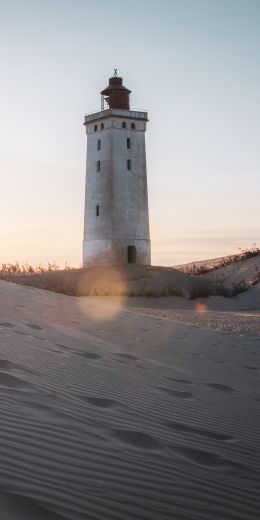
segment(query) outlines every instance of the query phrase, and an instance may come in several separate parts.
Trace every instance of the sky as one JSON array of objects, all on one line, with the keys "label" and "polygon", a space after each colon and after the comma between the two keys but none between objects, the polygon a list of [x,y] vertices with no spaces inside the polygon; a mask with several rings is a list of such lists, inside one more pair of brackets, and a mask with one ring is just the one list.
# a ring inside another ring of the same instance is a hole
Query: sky
[{"label": "sky", "polygon": [[100,91],[106,86],[115,66],[130,90],[132,108],[148,109],[149,119],[146,140],[152,257],[153,265],[172,265],[235,253],[256,243],[260,247],[260,65],[260,1],[254,0],[100,0],[0,0],[0,234],[0,262],[43,263],[55,260],[60,266],[66,262],[77,266],[82,260],[86,140],[83,122],[85,114],[100,109]]}]

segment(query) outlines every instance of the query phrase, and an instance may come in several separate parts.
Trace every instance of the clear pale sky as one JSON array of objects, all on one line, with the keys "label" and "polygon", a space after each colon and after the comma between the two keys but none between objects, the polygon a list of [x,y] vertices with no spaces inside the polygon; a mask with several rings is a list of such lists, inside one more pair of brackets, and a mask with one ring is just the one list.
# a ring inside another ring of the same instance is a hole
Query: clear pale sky
[{"label": "clear pale sky", "polygon": [[115,66],[123,77],[125,85],[132,90],[131,107],[146,108],[149,114],[147,142],[148,181],[153,264],[170,265],[237,252],[239,247],[250,247],[254,241],[260,246],[260,147],[260,1],[253,0],[98,0],[0,0],[0,170],[1,180],[0,229],[0,262],[27,261],[33,263],[51,260],[76,264],[81,261],[83,226],[86,139],[82,124],[85,113],[100,109],[100,94]]}]

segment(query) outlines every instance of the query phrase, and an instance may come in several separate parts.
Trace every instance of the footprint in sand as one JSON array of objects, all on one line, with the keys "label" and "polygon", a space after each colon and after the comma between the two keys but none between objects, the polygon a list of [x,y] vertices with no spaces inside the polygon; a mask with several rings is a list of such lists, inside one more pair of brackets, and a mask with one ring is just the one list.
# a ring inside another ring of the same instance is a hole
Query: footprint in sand
[{"label": "footprint in sand", "polygon": [[103,408],[109,408],[113,407],[116,403],[114,400],[105,398],[93,397],[84,396],[79,394],[77,394],[77,397],[83,401],[88,403],[96,407]]},{"label": "footprint in sand", "polygon": [[161,446],[160,445],[159,442],[153,437],[149,434],[134,430],[129,430],[117,429],[113,431],[114,437],[125,443],[134,447],[145,449],[155,449]]},{"label": "footprint in sand", "polygon": [[180,379],[176,378],[166,377],[165,379],[169,380],[170,381],[179,383],[184,384],[192,384],[192,382],[188,380],[184,379]]},{"label": "footprint in sand", "polygon": [[229,393],[233,392],[234,390],[234,389],[226,385],[217,383],[205,383],[206,385],[207,386],[224,392]]},{"label": "footprint in sand", "polygon": [[46,342],[47,344],[48,345],[44,346],[44,350],[47,352],[57,354],[62,356],[66,356],[67,354],[67,353],[64,349],[63,351],[59,348],[57,348],[53,345],[48,342]]},{"label": "footprint in sand", "polygon": [[35,324],[27,323],[26,324],[27,326],[33,329],[39,330],[42,331],[45,329],[43,329],[39,326]]},{"label": "footprint in sand", "polygon": [[139,359],[135,356],[130,354],[118,353],[111,353],[116,356],[117,356],[118,359],[119,357],[118,362],[119,360],[126,361],[135,361]]},{"label": "footprint in sand", "polygon": [[0,370],[12,370],[18,367],[17,366],[17,365],[13,363],[8,360],[2,359],[0,359]]},{"label": "footprint in sand", "polygon": [[184,391],[180,391],[172,389],[165,387],[156,387],[163,392],[173,396],[174,397],[185,399],[193,399],[194,397],[192,393]]},{"label": "footprint in sand", "polygon": [[90,352],[78,351],[74,351],[74,355],[75,354],[79,356],[84,357],[88,359],[96,360],[101,359],[102,356],[98,354]]},{"label": "footprint in sand", "polygon": [[30,402],[26,402],[25,405],[26,408],[29,412],[40,420],[49,420],[64,424],[64,422],[67,423],[68,419],[68,415],[65,413],[59,410],[52,409],[51,406],[44,404],[40,402],[36,403]]},{"label": "footprint in sand", "polygon": [[49,346],[48,347],[48,351],[53,352],[60,355],[64,357],[68,356],[71,353],[75,353],[73,350],[66,346],[62,344],[56,343],[54,343]]},{"label": "footprint in sand", "polygon": [[228,441],[233,440],[233,436],[226,434],[212,431],[198,427],[194,427],[183,423],[180,423],[172,421],[169,421],[165,422],[166,426],[174,431],[179,432],[188,433],[209,439],[223,441]]},{"label": "footprint in sand", "polygon": [[8,328],[14,328],[16,325],[12,323],[8,322],[0,322],[0,326]]},{"label": "footprint in sand", "polygon": [[209,467],[213,469],[220,470],[230,473],[230,472],[243,473],[244,477],[245,472],[251,474],[254,472],[249,468],[239,463],[231,461],[220,455],[213,452],[210,452],[193,448],[183,447],[179,447],[175,449],[176,454],[182,457],[188,461],[202,466]]},{"label": "footprint in sand", "polygon": [[[0,359],[0,386],[1,384],[1,378],[2,378],[3,384],[5,384],[3,380],[8,381],[11,383],[11,379],[12,377],[16,380],[16,376],[12,376],[7,373],[14,370],[16,370],[16,374],[18,372],[19,376],[22,372],[22,374],[30,374],[34,372],[33,370],[29,369],[29,367],[24,367],[18,364],[5,359]],[[24,381],[17,378],[18,381],[21,381],[21,383],[27,385],[31,386],[30,384]],[[6,377],[2,377],[5,373]],[[19,386],[17,385],[13,384],[15,385],[13,386]]]},{"label": "footprint in sand", "polygon": [[[5,493],[2,491],[0,491],[0,495],[1,511],[4,512],[4,517],[11,519],[27,520],[31,519],[44,520],[62,520],[62,517],[58,514],[52,513],[49,509],[42,506],[39,506],[30,498],[23,497],[18,494],[13,493]],[[3,517],[1,513],[2,519]]]},{"label": "footprint in sand", "polygon": [[10,374],[4,372],[0,372],[0,386],[4,386],[10,388],[29,388],[31,387],[30,383],[29,383],[14,376]]},{"label": "footprint in sand", "polygon": [[54,343],[54,345],[65,350],[66,350],[70,351],[71,349],[65,345],[63,344],[58,343]]}]

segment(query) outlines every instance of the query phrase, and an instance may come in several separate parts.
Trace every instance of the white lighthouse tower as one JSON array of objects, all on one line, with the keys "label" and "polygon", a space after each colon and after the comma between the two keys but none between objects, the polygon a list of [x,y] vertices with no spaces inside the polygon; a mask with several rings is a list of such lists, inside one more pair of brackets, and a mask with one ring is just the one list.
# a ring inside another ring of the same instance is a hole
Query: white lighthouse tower
[{"label": "white lighthouse tower", "polygon": [[83,257],[83,265],[96,264],[118,265],[131,264],[151,265],[151,249],[149,227],[145,141],[146,124],[148,120],[147,112],[130,110],[129,101],[130,90],[123,86],[122,78],[118,76],[116,70],[114,76],[109,79],[109,85],[101,93],[101,110],[84,117],[87,136],[87,157]]}]

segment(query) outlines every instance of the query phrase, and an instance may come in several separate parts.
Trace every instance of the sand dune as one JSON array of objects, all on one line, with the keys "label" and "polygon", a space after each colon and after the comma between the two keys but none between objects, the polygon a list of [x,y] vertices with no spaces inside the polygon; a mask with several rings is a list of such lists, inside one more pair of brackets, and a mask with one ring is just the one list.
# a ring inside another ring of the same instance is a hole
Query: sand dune
[{"label": "sand dune", "polygon": [[195,277],[197,279],[215,285],[221,285],[227,288],[231,288],[239,283],[244,282],[250,286],[259,279],[260,265],[260,255],[249,258],[243,258],[228,265],[219,268],[219,265],[225,261],[230,259],[234,259],[234,256],[196,262],[186,264],[177,266],[175,268],[186,274],[191,272],[199,268],[205,267],[213,270]]},{"label": "sand dune", "polygon": [[245,260],[241,260],[235,263],[210,272],[200,276],[200,280],[201,279],[214,284],[221,284],[228,288],[232,288],[233,284],[238,284],[244,282],[250,285],[255,282],[256,278],[260,270],[260,255]]},{"label": "sand dune", "polygon": [[89,266],[84,268],[68,270],[47,271],[39,273],[26,273],[2,271],[0,275],[4,280],[73,296],[148,296],[181,296],[192,299],[204,296],[215,295],[223,295],[230,298],[242,290],[241,284],[248,288],[259,282],[260,264],[260,255],[254,257],[240,260],[221,268],[215,268],[211,271],[196,276],[188,274],[195,268],[202,266],[211,267],[219,264],[221,259],[215,260],[216,264],[212,261],[200,262],[178,266],[178,269],[170,267],[130,265],[120,266]]},{"label": "sand dune", "polygon": [[120,266],[104,266],[92,265],[85,268],[68,270],[48,271],[32,275],[20,273],[0,273],[5,279],[22,284],[69,295],[80,296],[111,295],[134,296],[132,295],[145,296],[180,295],[187,298],[206,284],[195,278],[187,275],[173,268],[154,266],[128,265]]},{"label": "sand dune", "polygon": [[[260,507],[259,408],[260,397],[259,314],[255,313],[252,328],[251,317],[241,311],[240,329],[229,329],[227,321],[219,331],[217,321],[213,322],[210,313],[197,313],[190,306],[195,304],[179,298],[172,300],[171,316],[166,301],[142,298],[126,300],[122,298],[75,298],[0,281],[0,411],[1,417],[0,440],[0,519],[11,520],[55,520],[61,518],[73,520],[133,519],[242,520],[258,520]],[[190,324],[174,317],[174,308],[182,315],[189,312],[198,317]],[[234,317],[231,311],[225,314],[231,323]],[[201,324],[199,317],[203,314],[206,323]]]}]

